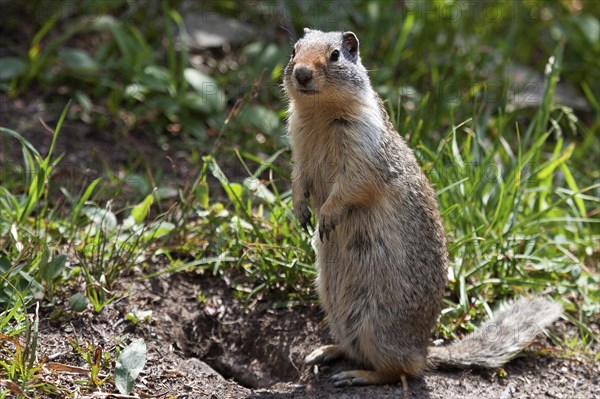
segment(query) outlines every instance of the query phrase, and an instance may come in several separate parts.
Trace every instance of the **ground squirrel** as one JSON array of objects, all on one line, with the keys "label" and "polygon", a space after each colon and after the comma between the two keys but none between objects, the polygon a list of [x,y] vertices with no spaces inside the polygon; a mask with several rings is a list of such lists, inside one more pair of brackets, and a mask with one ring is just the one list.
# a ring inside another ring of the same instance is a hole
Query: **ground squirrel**
[{"label": "ground squirrel", "polygon": [[413,152],[395,130],[379,97],[373,89],[359,55],[359,41],[353,32],[324,32],[305,28],[305,35],[295,45],[284,75],[284,89],[289,101],[288,131],[292,150],[292,197],[294,213],[305,228],[310,221],[309,203],[317,218],[318,231],[313,240],[317,255],[318,276],[317,281],[318,292],[333,336],[339,343],[318,349],[304,359],[310,364],[345,356],[363,365],[364,369],[346,371],[332,376],[335,385],[405,383],[407,376],[414,376],[429,368],[441,366],[469,366],[498,367],[533,339],[536,333],[559,317],[563,311],[559,303],[541,298],[523,298],[506,305],[478,330],[460,341],[445,347],[430,347],[430,334],[440,311],[449,266],[444,229],[432,186],[418,164]]}]

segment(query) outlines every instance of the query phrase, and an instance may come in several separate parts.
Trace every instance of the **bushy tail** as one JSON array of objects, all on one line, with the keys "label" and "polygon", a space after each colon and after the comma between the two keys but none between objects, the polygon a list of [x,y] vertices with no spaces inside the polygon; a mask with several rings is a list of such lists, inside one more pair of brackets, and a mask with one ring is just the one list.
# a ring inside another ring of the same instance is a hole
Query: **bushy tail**
[{"label": "bushy tail", "polygon": [[562,307],[560,303],[539,297],[525,297],[515,301],[504,304],[493,316],[476,331],[468,335],[463,339],[447,346],[437,347],[430,347],[427,365],[432,369],[440,367],[472,367],[495,368],[502,366],[516,353],[524,348],[539,333],[547,326],[560,317],[562,313]]}]

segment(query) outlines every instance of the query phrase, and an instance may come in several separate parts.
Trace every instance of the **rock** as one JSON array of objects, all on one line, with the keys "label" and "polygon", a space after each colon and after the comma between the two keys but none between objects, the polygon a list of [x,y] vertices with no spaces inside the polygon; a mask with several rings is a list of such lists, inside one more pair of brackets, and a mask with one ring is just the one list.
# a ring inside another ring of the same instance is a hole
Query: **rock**
[{"label": "rock", "polygon": [[[527,107],[536,107],[540,106],[543,100],[545,85],[545,78],[543,74],[525,66],[513,63],[506,69],[506,78],[510,81],[509,105],[509,109],[515,109]],[[556,87],[553,100],[555,104],[563,105],[579,111],[590,111],[591,107],[585,97],[581,96],[574,87],[567,83],[559,81]]]},{"label": "rock", "polygon": [[190,7],[190,11],[182,11],[185,28],[183,35],[184,41],[188,48],[199,50],[210,48],[217,48],[232,43],[240,43],[246,41],[256,35],[255,30],[249,25],[234,19],[223,16],[204,7],[199,10],[197,10],[184,4],[183,9]]}]

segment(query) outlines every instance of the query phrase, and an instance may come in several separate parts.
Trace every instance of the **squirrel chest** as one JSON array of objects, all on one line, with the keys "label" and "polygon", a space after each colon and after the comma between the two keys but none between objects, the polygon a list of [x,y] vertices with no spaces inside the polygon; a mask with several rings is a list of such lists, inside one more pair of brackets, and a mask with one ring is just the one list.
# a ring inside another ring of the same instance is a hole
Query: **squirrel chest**
[{"label": "squirrel chest", "polygon": [[358,174],[369,174],[373,179],[366,184],[376,184],[380,179],[376,176],[378,172],[374,165],[378,159],[378,155],[375,149],[379,144],[380,137],[363,132],[365,124],[353,120],[337,118],[328,120],[310,115],[303,115],[299,113],[291,116],[289,121],[291,145],[295,150],[294,159],[312,197],[312,205],[317,213],[329,196],[335,183]]}]

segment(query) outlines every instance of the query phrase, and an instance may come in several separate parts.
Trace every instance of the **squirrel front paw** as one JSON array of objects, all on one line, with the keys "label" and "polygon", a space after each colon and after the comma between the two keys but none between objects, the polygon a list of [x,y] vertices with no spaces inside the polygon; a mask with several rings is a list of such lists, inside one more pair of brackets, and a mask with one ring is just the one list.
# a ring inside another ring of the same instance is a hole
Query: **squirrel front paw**
[{"label": "squirrel front paw", "polygon": [[319,218],[319,236],[322,243],[323,241],[323,235],[328,240],[332,231],[334,231],[336,226],[339,222],[341,212],[339,208],[334,207],[331,203],[327,202],[321,207]]},{"label": "squirrel front paw", "polygon": [[308,226],[313,227],[311,221],[311,213],[308,205],[308,201],[309,195],[308,191],[304,191],[304,197],[300,199],[293,201],[293,207],[294,213],[297,218],[300,222],[303,229],[308,232]]},{"label": "squirrel front paw", "polygon": [[311,217],[311,213],[307,203],[305,202],[302,204],[294,205],[294,211],[295,215],[298,219],[303,229],[308,232],[308,225],[312,228]]}]

